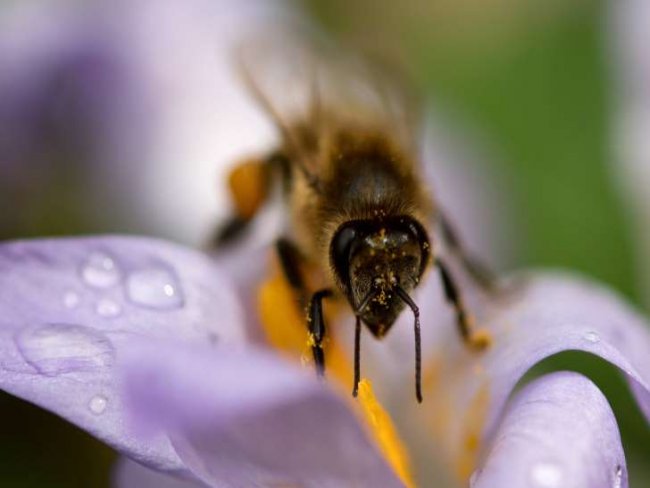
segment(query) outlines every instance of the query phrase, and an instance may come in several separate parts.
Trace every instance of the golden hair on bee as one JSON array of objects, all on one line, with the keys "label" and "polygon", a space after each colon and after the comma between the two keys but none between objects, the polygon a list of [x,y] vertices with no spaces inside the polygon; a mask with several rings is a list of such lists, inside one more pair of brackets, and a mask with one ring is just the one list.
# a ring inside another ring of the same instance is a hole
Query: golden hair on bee
[{"label": "golden hair on bee", "polygon": [[[355,373],[353,393],[356,397],[360,376],[360,339],[362,324],[378,339],[385,336],[403,310],[409,307],[414,317],[416,380],[416,399],[421,402],[421,349],[419,309],[411,296],[431,266],[435,266],[440,273],[447,300],[455,308],[460,335],[468,346],[482,350],[487,344],[486,336],[475,333],[461,293],[443,257],[435,254],[432,239],[437,228],[451,250],[480,285],[490,287],[493,281],[491,275],[463,251],[458,238],[425,183],[418,154],[419,120],[417,99],[390,77],[362,58],[300,36],[283,34],[257,41],[239,50],[238,64],[242,79],[257,102],[278,128],[281,142],[257,160],[251,160],[234,171],[230,180],[236,214],[217,232],[215,243],[222,247],[239,236],[264,202],[272,185],[281,183],[291,231],[277,241],[277,251],[283,272],[295,294],[297,306],[310,310],[305,329],[310,334],[315,365],[319,376],[325,373],[323,300],[338,297],[346,300],[355,316]],[[308,265],[322,270],[323,281],[319,289],[309,290],[303,275]],[[259,193],[252,204],[241,198],[236,189],[245,181]]]}]

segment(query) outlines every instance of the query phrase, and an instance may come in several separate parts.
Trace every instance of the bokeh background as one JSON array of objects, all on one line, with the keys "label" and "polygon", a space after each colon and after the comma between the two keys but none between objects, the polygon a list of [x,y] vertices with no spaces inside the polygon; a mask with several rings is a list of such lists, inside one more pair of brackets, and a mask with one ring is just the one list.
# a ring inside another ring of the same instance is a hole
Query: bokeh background
[{"label": "bokeh background", "polygon": [[[509,269],[525,267],[561,267],[576,270],[607,283],[648,313],[650,297],[643,285],[650,277],[646,275],[637,197],[628,194],[620,131],[629,82],[624,42],[617,40],[621,30],[618,8],[635,1],[557,0],[303,0],[293,6],[347,45],[380,54],[403,68],[416,87],[427,96],[439,119],[460,132],[479,150],[480,164],[506,186],[508,230],[500,265]],[[179,119],[164,128],[169,134],[187,131],[188,146],[209,148],[209,127],[183,127],[183,121],[201,112],[183,91],[203,90],[211,77],[185,80],[186,70],[203,63],[197,48],[211,38],[209,32],[195,44],[192,20],[167,12],[157,17],[145,13],[129,16],[128,21],[148,23],[139,36],[113,39],[114,24],[103,22],[98,36],[97,20],[110,9],[118,25],[120,2],[89,8],[87,3],[0,0],[0,239],[107,232],[144,233],[197,244],[205,231],[184,228],[193,220],[192,208],[167,169],[178,145],[147,152],[146,164],[138,147],[151,136],[146,117],[168,117],[157,105],[173,96]],[[85,434],[33,406],[0,393],[0,487],[107,487],[114,453]],[[532,374],[563,367],[585,372],[604,390],[618,418],[627,455],[632,488],[650,485],[650,431],[618,374],[597,360],[580,354],[567,353],[543,363]],[[116,159],[141,169],[154,197],[141,203],[132,173],[110,166]],[[154,72],[168,62],[177,67],[175,76],[156,78],[157,94],[147,90],[140,77],[141,65]],[[219,200],[206,198],[200,211],[219,220]],[[155,166],[157,154],[164,154],[164,168]],[[238,155],[218,153],[213,161]],[[229,22],[219,26],[225,31],[235,27]],[[239,114],[231,113],[233,126]]]}]

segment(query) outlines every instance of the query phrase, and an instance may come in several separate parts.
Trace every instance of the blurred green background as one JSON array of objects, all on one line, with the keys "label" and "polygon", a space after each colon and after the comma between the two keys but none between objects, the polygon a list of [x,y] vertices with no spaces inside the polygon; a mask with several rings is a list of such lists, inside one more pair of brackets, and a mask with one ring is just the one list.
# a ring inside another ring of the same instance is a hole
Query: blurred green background
[{"label": "blurred green background", "polygon": [[[612,78],[605,27],[607,3],[587,0],[414,0],[398,2],[386,0],[306,0],[302,5],[326,28],[351,43],[390,53],[401,61],[422,91],[431,97],[440,111],[477,129],[499,155],[491,160],[512,182],[512,210],[522,238],[512,262],[521,267],[569,267],[604,281],[638,303],[632,233],[611,173]],[[51,415],[5,395],[0,395],[0,487],[108,487],[107,473],[114,456],[109,449]],[[605,391],[619,420],[628,459],[632,488],[650,484],[650,431],[618,374],[598,360],[579,354],[565,354],[542,363],[533,374],[562,367],[587,372]],[[32,222],[6,230],[0,236],[85,233],[101,229],[78,213],[61,211],[68,217],[47,224],[47,229]],[[74,198],[68,208],[75,208]]]}]

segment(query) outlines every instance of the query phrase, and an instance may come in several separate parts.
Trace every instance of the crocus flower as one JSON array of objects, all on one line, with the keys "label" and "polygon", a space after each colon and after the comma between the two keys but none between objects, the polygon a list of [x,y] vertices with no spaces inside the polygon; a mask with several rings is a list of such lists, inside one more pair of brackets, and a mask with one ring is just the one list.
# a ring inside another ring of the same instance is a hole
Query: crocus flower
[{"label": "crocus flower", "polygon": [[[410,479],[404,470],[398,478],[389,462],[391,449],[398,449],[394,438],[378,445],[371,433],[384,427],[363,422],[347,391],[333,381],[323,385],[299,366],[247,344],[243,312],[232,285],[217,265],[204,255],[160,241],[125,237],[21,241],[0,246],[0,317],[1,388],[59,414],[149,468],[197,479],[209,486],[401,486]],[[626,376],[644,414],[650,416],[650,336],[647,323],[610,291],[575,277],[552,275],[530,276],[517,295],[504,302],[475,302],[475,309],[494,337],[494,346],[482,356],[471,356],[453,336],[453,322],[435,297],[440,295],[436,281],[430,277],[419,292],[429,369],[424,405],[416,406],[411,390],[398,392],[402,408],[418,418],[424,434],[436,439],[439,451],[426,454],[444,461],[466,482],[472,474],[473,486],[627,486],[626,465],[615,420],[605,398],[589,380],[577,374],[559,373],[540,378],[509,398],[518,380],[534,363],[561,350],[574,349],[591,352],[618,366]],[[404,376],[408,368],[396,366],[413,358],[403,349],[390,365]],[[398,331],[409,331],[408,318],[397,323]]]},{"label": "crocus flower", "polygon": [[[281,281],[271,279],[258,291],[259,276],[269,276],[264,255],[246,249],[218,262],[203,253],[158,240],[128,236],[8,242],[0,245],[0,388],[64,417],[138,463],[123,460],[113,480],[118,487],[267,486],[401,486],[413,484],[408,449],[412,459],[443,466],[434,475],[417,479],[422,486],[441,486],[444,474],[475,487],[531,486],[627,487],[627,470],[615,419],[601,392],[584,376],[559,372],[536,380],[517,391],[514,387],[527,370],[542,359],[565,349],[580,349],[601,357],[622,369],[646,418],[650,418],[650,336],[647,322],[616,295],[584,279],[554,273],[504,278],[504,295],[486,298],[465,282],[469,305],[494,339],[492,349],[477,356],[462,348],[435,275],[429,275],[415,297],[421,309],[426,380],[423,405],[416,405],[412,389],[412,342],[410,317],[403,316],[383,343],[364,340],[364,376],[372,378],[386,411],[374,400],[370,386],[365,382],[358,401],[352,400],[345,377],[350,317],[341,317],[327,355],[340,369],[331,368],[329,382],[320,382],[298,361],[306,340],[304,326]],[[415,437],[427,447],[425,452],[399,440],[392,422],[417,431]]]}]

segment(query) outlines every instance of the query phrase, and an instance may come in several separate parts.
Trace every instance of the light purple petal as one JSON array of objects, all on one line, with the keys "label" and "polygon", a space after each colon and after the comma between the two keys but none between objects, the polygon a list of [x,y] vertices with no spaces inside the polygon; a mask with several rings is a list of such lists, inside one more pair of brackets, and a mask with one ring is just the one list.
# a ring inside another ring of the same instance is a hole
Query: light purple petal
[{"label": "light purple petal", "polygon": [[[650,420],[650,330],[648,322],[614,293],[587,280],[559,273],[533,274],[512,279],[511,291],[493,301],[472,293],[472,286],[465,284],[470,309],[477,317],[478,325],[489,330],[494,340],[492,347],[480,354],[468,350],[459,338],[453,314],[443,300],[437,277],[430,276],[417,295],[422,321],[426,363],[424,375],[428,382],[424,392],[424,404],[420,406],[410,403],[407,413],[402,412],[401,417],[409,419],[406,428],[417,428],[421,434],[423,425],[434,426],[444,421],[444,428],[430,428],[427,433],[455,472],[467,473],[467,462],[474,460],[493,437],[497,421],[515,385],[530,368],[547,357],[566,350],[577,350],[589,352],[610,362],[624,373],[642,411]],[[405,314],[395,326],[402,330],[388,348],[381,350],[385,364],[392,365],[400,358],[413,358],[412,318]],[[412,370],[401,370],[401,378],[392,370],[393,383],[402,386],[392,393],[402,407],[404,399],[413,396]],[[377,348],[367,339],[366,352],[375,353]],[[371,371],[373,378],[384,371]]]},{"label": "light purple petal", "polygon": [[133,424],[140,432],[161,430],[168,435],[182,460],[201,479],[212,486],[227,487],[305,486],[324,487],[355,486],[402,486],[368,438],[350,407],[322,383],[300,369],[262,351],[251,349],[242,353],[222,346],[212,350],[201,350],[161,344],[143,345],[126,356],[124,366],[125,384],[136,414]]},{"label": "light purple petal", "polygon": [[121,458],[115,467],[113,473],[111,485],[114,488],[205,488],[206,485],[200,482],[183,479],[149,469],[127,458]]},{"label": "light purple petal", "polygon": [[650,145],[648,135],[650,128],[650,3],[644,0],[622,0],[608,3],[610,44],[611,54],[608,58],[611,78],[618,83],[613,86],[615,106],[613,130],[613,146],[616,157],[610,159],[612,166],[612,174],[620,185],[619,194],[627,208],[626,218],[634,227],[634,237],[630,242],[635,246],[637,255],[635,277],[640,284],[646,308],[650,301],[650,203],[647,190],[650,183]]},{"label": "light purple petal", "polygon": [[184,468],[165,437],[142,443],[125,431],[122,398],[116,388],[114,365],[123,348],[134,339],[158,337],[177,342],[241,344],[244,340],[242,313],[229,283],[211,261],[202,255],[165,242],[141,238],[107,237],[13,242],[0,244],[0,388],[58,414],[124,453],[158,469],[179,470]]},{"label": "light purple petal", "polygon": [[599,390],[590,380],[576,373],[562,372],[545,376],[528,385],[514,397],[497,432],[481,469],[472,476],[471,488],[500,488],[510,486],[520,488],[627,488],[627,475],[624,455],[616,420],[607,401]]}]

